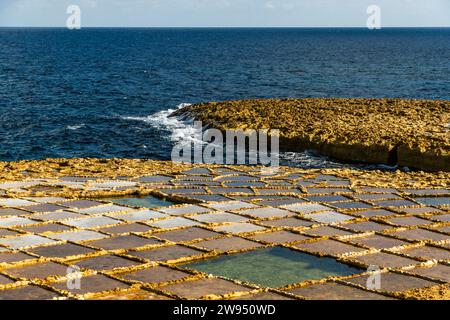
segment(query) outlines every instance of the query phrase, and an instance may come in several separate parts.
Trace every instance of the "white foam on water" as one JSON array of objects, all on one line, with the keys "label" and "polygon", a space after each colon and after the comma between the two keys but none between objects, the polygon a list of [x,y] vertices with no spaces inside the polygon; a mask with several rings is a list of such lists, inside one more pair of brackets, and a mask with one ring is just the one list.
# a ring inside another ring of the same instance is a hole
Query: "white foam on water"
[{"label": "white foam on water", "polygon": [[170,132],[170,136],[168,138],[172,141],[178,143],[190,143],[194,141],[200,141],[194,136],[197,132],[193,124],[193,120],[182,120],[177,117],[170,117],[171,114],[177,110],[192,105],[188,103],[183,103],[178,105],[176,109],[169,109],[161,111],[145,117],[122,117],[124,120],[141,121],[146,123],[155,128],[160,130],[164,130]]},{"label": "white foam on water", "polygon": [[[145,117],[121,117],[125,120],[136,121],[141,121],[159,130],[167,131],[171,134],[163,137],[169,139],[173,142],[179,144],[189,144],[193,143],[207,144],[200,138],[195,135],[199,133],[194,126],[194,119],[182,119],[179,117],[170,117],[171,114],[177,110],[190,105],[189,103],[182,103],[175,109],[169,109],[161,111]],[[294,167],[307,169],[318,168],[332,168],[377,169],[395,170],[398,167],[392,167],[385,165],[356,164],[342,163],[328,157],[316,154],[315,152],[306,150],[302,152],[283,152],[279,153],[280,164]]]},{"label": "white foam on water", "polygon": [[279,156],[280,158],[280,164],[292,167],[296,167],[304,169],[338,168],[362,169],[369,170],[381,170],[394,171],[400,169],[404,171],[409,169],[407,168],[400,168],[396,165],[393,166],[382,164],[354,163],[344,163],[329,157],[322,155],[320,155],[315,152],[311,150],[306,150],[302,152],[281,152]]},{"label": "white foam on water", "polygon": [[70,126],[70,125],[65,128],[68,130],[77,130],[85,126],[85,124],[80,124],[78,125],[74,125]]},{"label": "white foam on water", "polygon": [[302,152],[280,152],[280,162],[285,165],[292,167],[299,167],[307,169],[320,168],[340,168],[349,167],[349,165],[337,162],[325,156],[318,155],[311,151],[307,150]]}]

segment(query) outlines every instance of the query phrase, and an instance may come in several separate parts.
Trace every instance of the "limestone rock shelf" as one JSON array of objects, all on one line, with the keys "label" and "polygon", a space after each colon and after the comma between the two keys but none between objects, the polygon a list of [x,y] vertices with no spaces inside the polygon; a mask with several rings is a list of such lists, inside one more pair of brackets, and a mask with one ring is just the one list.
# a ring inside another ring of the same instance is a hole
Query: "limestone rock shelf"
[{"label": "limestone rock shelf", "polygon": [[205,103],[192,105],[176,111],[173,116],[191,117],[201,121],[205,124],[221,130],[234,129],[280,129],[280,148],[287,151],[316,150],[322,154],[346,161],[361,161],[370,163],[393,164],[429,171],[450,171],[450,101],[405,100],[401,99],[314,99],[275,99],[247,100]]}]

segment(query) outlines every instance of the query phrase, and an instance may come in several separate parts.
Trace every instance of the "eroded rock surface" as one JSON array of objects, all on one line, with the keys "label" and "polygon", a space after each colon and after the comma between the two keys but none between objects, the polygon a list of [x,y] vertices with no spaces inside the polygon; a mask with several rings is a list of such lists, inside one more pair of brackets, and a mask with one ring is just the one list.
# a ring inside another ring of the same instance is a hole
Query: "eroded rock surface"
[{"label": "eroded rock surface", "polygon": [[175,112],[174,116],[192,117],[221,130],[232,129],[240,130],[255,129],[280,129],[280,144],[283,149],[290,151],[297,151],[307,149],[314,149],[325,155],[348,161],[362,161],[372,163],[395,164],[430,171],[450,171],[450,101],[436,101],[393,99],[264,99],[203,103],[186,107]]}]

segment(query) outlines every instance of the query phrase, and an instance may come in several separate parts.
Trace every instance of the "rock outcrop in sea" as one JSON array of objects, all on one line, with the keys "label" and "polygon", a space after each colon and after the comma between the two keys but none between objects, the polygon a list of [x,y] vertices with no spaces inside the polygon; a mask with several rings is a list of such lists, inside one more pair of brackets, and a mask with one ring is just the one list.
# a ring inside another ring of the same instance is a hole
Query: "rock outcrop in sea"
[{"label": "rock outcrop in sea", "polygon": [[341,160],[404,166],[427,171],[450,171],[450,101],[411,100],[399,99],[309,99],[276,99],[244,100],[195,104],[176,111],[172,116],[187,116],[201,121],[206,125],[222,130],[233,129],[239,130],[256,129],[280,129],[280,148],[286,151],[301,151],[312,148],[322,154]]}]

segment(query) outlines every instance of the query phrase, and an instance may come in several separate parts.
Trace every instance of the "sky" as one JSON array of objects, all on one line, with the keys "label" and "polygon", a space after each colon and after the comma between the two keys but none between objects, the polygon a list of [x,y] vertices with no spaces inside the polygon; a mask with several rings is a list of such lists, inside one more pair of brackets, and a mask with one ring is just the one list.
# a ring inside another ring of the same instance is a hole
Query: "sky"
[{"label": "sky", "polygon": [[366,11],[369,5],[378,5],[381,10],[381,19],[382,27],[450,27],[450,0],[284,0],[0,0],[0,26],[57,27],[64,27],[69,16],[66,12],[68,5],[78,5],[81,10],[81,27],[88,27],[365,27],[368,16]]}]

